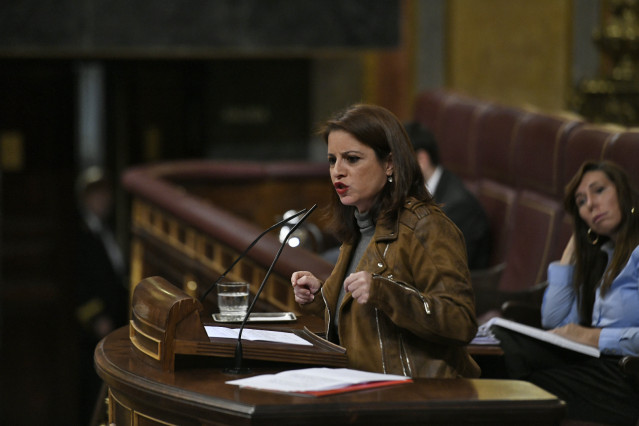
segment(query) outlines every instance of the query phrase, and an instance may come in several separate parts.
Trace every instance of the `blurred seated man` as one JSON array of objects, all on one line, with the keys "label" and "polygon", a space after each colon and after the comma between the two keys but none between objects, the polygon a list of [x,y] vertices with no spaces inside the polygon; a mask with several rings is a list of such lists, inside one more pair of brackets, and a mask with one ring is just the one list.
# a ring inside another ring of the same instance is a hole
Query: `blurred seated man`
[{"label": "blurred seated man", "polygon": [[465,239],[468,257],[468,265],[470,270],[486,268],[489,264],[491,249],[490,229],[486,214],[476,197],[469,191],[460,178],[440,164],[438,145],[432,133],[418,122],[412,122],[405,125],[406,130],[415,150],[417,159],[425,179],[427,188],[444,212],[457,226],[463,233]]}]

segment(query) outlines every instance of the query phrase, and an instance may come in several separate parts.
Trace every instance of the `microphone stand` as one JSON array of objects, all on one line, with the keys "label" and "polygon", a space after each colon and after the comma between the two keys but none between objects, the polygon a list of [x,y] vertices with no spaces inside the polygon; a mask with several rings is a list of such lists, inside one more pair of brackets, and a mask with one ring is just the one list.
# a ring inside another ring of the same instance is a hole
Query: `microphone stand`
[{"label": "microphone stand", "polygon": [[266,282],[270,275],[275,264],[279,258],[289,238],[297,228],[301,225],[317,206],[315,203],[308,211],[291,229],[287,234],[272,262],[263,280],[258,289],[254,298],[249,307],[241,324],[238,335],[238,339],[235,352],[235,367],[225,369],[224,372],[232,374],[246,374],[250,372],[250,368],[242,367],[243,352],[242,343],[242,333],[256,302],[264,287]]},{"label": "microphone stand", "polygon": [[278,222],[267,229],[260,234],[234,261],[216,280],[203,294],[200,298],[200,302],[204,303],[207,296],[212,290],[226,275],[236,264],[240,260],[244,257],[253,246],[266,234],[272,230],[289,221],[307,211],[307,209],[305,208],[298,212]]}]

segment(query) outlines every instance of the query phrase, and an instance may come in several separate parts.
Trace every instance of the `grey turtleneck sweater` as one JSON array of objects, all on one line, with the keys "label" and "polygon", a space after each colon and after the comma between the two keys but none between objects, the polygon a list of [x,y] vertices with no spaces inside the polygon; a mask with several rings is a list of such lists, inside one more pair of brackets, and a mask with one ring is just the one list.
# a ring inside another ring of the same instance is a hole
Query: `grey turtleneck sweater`
[{"label": "grey turtleneck sweater", "polygon": [[[352,273],[356,271],[357,266],[372,238],[375,231],[375,226],[370,217],[369,212],[361,214],[356,211],[355,216],[360,233],[360,237],[356,246],[345,274],[344,279]],[[339,316],[339,309],[342,303],[345,293],[344,286],[342,286],[338,298],[336,312],[334,318],[333,326],[337,327]]]}]

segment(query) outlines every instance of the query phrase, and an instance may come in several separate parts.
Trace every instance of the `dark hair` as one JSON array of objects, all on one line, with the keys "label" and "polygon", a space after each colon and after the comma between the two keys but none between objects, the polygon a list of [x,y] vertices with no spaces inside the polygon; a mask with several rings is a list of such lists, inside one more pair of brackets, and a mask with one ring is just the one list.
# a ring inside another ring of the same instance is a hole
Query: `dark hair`
[{"label": "dark hair", "polygon": [[407,133],[415,151],[424,150],[429,155],[432,165],[436,166],[440,164],[440,158],[438,145],[432,132],[420,123],[415,121],[404,124]]},{"label": "dark hair", "polygon": [[[591,322],[592,312],[597,286],[603,278],[600,291],[603,296],[610,287],[613,280],[620,272],[626,264],[632,252],[639,244],[639,194],[632,184],[623,168],[610,161],[586,161],[580,168],[568,184],[565,191],[564,205],[566,210],[573,218],[573,229],[575,237],[575,244],[576,266],[573,280],[573,285],[579,297],[579,308],[582,324],[589,326]],[[604,173],[616,188],[620,211],[622,216],[620,224],[616,232],[619,237],[615,243],[614,254],[607,268],[607,256],[601,249],[601,245],[610,239],[605,236],[599,236],[595,244],[592,235],[588,235],[589,227],[579,215],[579,210],[575,198],[575,193],[585,174],[594,171],[600,171]]]},{"label": "dark hair", "polygon": [[[338,113],[324,124],[320,132],[327,144],[329,135],[332,131],[341,130],[347,132],[360,142],[373,149],[379,161],[385,161],[391,154],[393,165],[393,182],[387,182],[375,201],[371,210],[371,217],[374,223],[381,221],[391,223],[397,219],[400,210],[408,196],[429,202],[433,202],[425,187],[423,176],[416,159],[415,154],[407,135],[401,123],[393,113],[380,106],[361,104],[355,104]],[[329,227],[342,242],[354,242],[359,233],[354,216],[355,207],[343,205],[335,192],[333,192],[328,214]]]}]

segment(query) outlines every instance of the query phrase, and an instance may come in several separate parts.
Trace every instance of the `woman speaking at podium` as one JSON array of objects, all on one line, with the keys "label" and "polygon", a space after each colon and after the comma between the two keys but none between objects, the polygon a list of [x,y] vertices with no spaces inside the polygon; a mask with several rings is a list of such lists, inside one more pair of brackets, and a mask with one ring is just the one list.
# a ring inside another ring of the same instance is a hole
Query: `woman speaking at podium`
[{"label": "woman speaking at podium", "polygon": [[464,348],[476,334],[477,326],[464,242],[461,232],[443,213],[428,193],[412,147],[401,123],[390,111],[378,106],[360,104],[349,107],[325,123],[321,133],[327,144],[327,156],[334,190],[332,202],[327,214],[331,229],[342,242],[336,266],[325,283],[307,271],[294,272],[291,278],[296,300],[304,313],[325,316],[328,339],[346,348],[350,367],[355,369],[414,377],[479,377],[480,369]]}]

